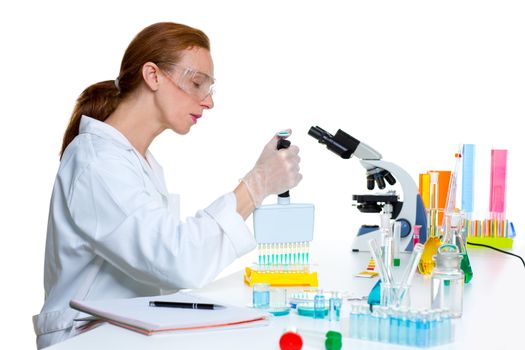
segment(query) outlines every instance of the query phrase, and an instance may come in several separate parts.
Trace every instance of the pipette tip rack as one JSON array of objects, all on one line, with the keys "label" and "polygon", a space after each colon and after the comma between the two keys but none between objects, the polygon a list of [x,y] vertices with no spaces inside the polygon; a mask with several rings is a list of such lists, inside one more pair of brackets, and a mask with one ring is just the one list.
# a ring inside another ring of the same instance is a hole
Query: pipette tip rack
[{"label": "pipette tip rack", "polygon": [[313,272],[309,269],[301,270],[275,271],[263,270],[259,270],[256,268],[246,267],[244,275],[244,283],[251,287],[256,283],[267,283],[273,286],[306,286],[317,287],[318,283],[317,272]]}]

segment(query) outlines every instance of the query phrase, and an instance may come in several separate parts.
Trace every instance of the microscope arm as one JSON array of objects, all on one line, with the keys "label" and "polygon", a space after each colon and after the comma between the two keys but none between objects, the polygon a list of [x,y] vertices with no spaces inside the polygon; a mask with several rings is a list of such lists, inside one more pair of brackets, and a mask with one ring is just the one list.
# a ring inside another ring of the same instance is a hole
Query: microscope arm
[{"label": "microscope arm", "polygon": [[353,155],[361,160],[378,160],[382,159],[382,158],[381,154],[371,147],[366,144],[359,142],[359,143],[353,154],[355,154]]},{"label": "microscope arm", "polygon": [[412,177],[402,168],[396,164],[380,160],[360,160],[361,164],[368,171],[379,168],[390,172],[393,177],[398,180],[401,186],[403,196],[402,200],[403,204],[397,220],[402,223],[402,245],[409,248],[408,250],[412,249],[412,244],[411,235],[413,232],[413,225],[417,224],[421,225],[420,237],[423,242],[426,240],[426,212],[416,184]]},{"label": "microscope arm", "polygon": [[[367,171],[367,188],[371,191],[374,187],[374,182],[378,183],[378,188],[383,189],[385,186],[384,180],[392,185],[399,181],[403,194],[403,200],[402,207],[397,220],[402,223],[402,245],[407,250],[412,250],[413,244],[411,239],[413,232],[413,226],[416,224],[421,225],[420,240],[423,243],[426,239],[426,215],[424,205],[419,194],[418,188],[411,176],[405,170],[393,163],[386,162],[381,160],[381,154],[372,148],[339,129],[335,135],[332,135],[318,126],[312,126],[309,131],[308,134],[318,140],[319,143],[325,144],[328,149],[344,159],[348,159],[353,155],[360,159],[361,164]],[[366,236],[358,234],[356,246],[357,250],[368,250],[366,242],[375,235],[379,236],[379,230]]]}]

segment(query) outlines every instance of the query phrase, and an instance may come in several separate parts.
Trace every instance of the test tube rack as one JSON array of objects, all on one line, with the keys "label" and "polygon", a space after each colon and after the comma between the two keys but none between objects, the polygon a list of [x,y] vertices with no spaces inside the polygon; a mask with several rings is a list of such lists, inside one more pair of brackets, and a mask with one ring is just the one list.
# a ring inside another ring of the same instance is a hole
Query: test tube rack
[{"label": "test tube rack", "polygon": [[453,343],[455,335],[454,332],[454,324],[450,314],[447,310],[429,309],[418,310],[400,309],[385,307],[374,307],[371,313],[368,305],[364,304],[352,304],[349,319],[349,337],[353,339],[357,339],[388,344],[398,344],[404,346],[410,346],[420,348],[426,348]]},{"label": "test tube rack", "polygon": [[[465,229],[468,243],[483,244],[502,249],[511,249],[513,246],[513,239],[515,236],[514,224],[508,220],[502,219],[501,220],[495,219],[489,220],[467,220]],[[477,248],[477,246],[471,245],[470,248]]]},{"label": "test tube rack", "polygon": [[[483,244],[502,249],[512,249],[515,235],[516,235],[514,225],[510,220],[506,219],[490,218],[492,219],[478,220],[466,220],[465,227],[465,235],[467,239],[467,243]],[[470,245],[469,248],[477,248],[481,246]]]},{"label": "test tube rack", "polygon": [[[485,237],[467,237],[467,243],[482,244],[501,249],[512,249],[513,245],[513,238],[509,238],[501,237],[503,238]],[[482,246],[469,245],[469,249],[474,248],[484,248]]]},{"label": "test tube rack", "polygon": [[244,282],[250,287],[257,283],[267,283],[273,286],[306,286],[317,287],[318,283],[317,272],[303,271],[291,271],[287,272],[281,271],[259,271],[250,267],[245,267]]}]

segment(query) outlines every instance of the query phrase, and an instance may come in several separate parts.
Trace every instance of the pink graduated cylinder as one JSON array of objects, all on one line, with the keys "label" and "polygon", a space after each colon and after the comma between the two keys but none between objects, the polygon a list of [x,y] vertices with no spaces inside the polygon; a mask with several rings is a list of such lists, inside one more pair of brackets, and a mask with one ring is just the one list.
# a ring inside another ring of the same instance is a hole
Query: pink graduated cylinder
[{"label": "pink graduated cylinder", "polygon": [[507,150],[491,150],[491,166],[490,189],[490,205],[489,210],[491,219],[496,219],[500,220],[505,219],[506,188],[507,157]]}]

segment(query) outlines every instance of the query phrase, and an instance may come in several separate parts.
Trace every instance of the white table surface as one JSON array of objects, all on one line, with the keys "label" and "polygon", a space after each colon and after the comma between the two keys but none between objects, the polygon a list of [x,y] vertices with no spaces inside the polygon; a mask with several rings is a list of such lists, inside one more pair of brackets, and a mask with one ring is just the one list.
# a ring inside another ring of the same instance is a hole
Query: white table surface
[{"label": "white table surface", "polygon": [[[487,249],[469,249],[469,255],[474,274],[473,280],[465,287],[463,317],[455,322],[455,343],[437,347],[443,349],[525,349],[523,337],[525,330],[523,319],[525,315],[525,269],[519,259]],[[273,317],[268,326],[233,330],[219,330],[180,334],[172,333],[147,336],[108,324],[104,324],[90,331],[48,348],[52,350],[73,349],[77,350],[90,349],[186,349],[263,349],[267,350],[279,349],[278,342],[280,336],[286,328],[292,326],[304,329],[324,331],[332,327],[339,328],[343,333],[343,349],[388,349],[397,348],[415,349],[410,347],[351,339],[348,338],[348,302],[344,302],[341,322],[331,324],[327,321],[302,317],[292,313],[288,316]],[[356,296],[366,296],[377,280],[354,277],[355,273],[365,270],[371,254],[363,252],[353,254],[350,250],[350,243],[345,241],[330,241],[312,246],[312,260],[318,262],[317,267],[320,287],[326,290],[336,290],[349,293]],[[216,281],[204,288],[193,292],[227,303],[238,305],[247,305],[251,303],[251,289],[242,283],[242,270]],[[430,279],[416,273],[411,291],[412,306],[418,308],[428,308],[430,304]],[[323,345],[305,344],[304,349],[324,349]],[[523,256],[523,249],[514,249],[514,252]],[[408,255],[402,255],[402,262],[406,262]]]}]

